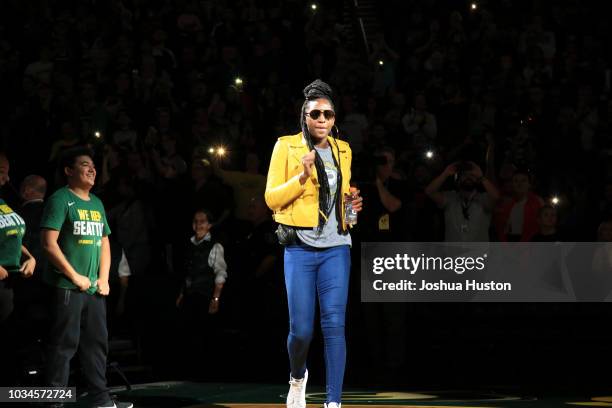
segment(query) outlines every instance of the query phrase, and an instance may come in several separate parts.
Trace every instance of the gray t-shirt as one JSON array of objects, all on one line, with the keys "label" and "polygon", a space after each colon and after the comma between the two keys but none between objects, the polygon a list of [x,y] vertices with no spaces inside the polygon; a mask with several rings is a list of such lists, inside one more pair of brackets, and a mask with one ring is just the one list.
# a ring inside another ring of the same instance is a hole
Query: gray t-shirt
[{"label": "gray t-shirt", "polygon": [[327,221],[322,228],[316,227],[312,229],[298,229],[297,234],[300,240],[308,245],[319,248],[325,248],[352,244],[352,242],[350,234],[342,235],[338,234],[338,221],[336,215],[336,191],[338,179],[337,171],[332,154],[332,151],[330,147],[323,149],[315,147],[321,158],[324,164],[330,189],[331,196],[330,198],[334,204]]},{"label": "gray t-shirt", "polygon": [[[489,242],[489,229],[491,217],[491,213],[489,209],[488,196],[486,193],[476,193],[471,200],[464,201],[458,192],[454,191],[447,191],[443,193],[445,197],[444,216],[445,214],[445,242]],[[464,211],[470,216],[466,219],[464,215]]]}]

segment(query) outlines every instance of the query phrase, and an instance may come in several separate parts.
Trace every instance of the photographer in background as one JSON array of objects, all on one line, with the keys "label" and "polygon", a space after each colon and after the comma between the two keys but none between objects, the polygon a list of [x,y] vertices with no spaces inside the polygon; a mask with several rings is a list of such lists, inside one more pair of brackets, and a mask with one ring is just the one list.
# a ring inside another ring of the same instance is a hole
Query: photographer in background
[{"label": "photographer in background", "polygon": [[[489,228],[492,210],[499,197],[499,192],[492,182],[484,176],[479,166],[470,161],[452,163],[436,178],[426,187],[425,192],[435,203],[438,207],[444,210],[445,232],[445,242],[489,242]],[[456,190],[440,192],[441,187],[450,176],[455,176]],[[483,188],[484,192],[477,191],[479,186]]]},{"label": "photographer in background", "polygon": [[389,147],[380,147],[373,154],[373,174],[368,175],[368,181],[359,184],[362,194],[368,202],[368,206],[364,206],[363,214],[360,218],[360,235],[372,241],[406,241],[406,232],[401,219],[402,197],[402,192],[406,191],[405,184],[394,170],[395,160],[395,154],[393,149]]}]

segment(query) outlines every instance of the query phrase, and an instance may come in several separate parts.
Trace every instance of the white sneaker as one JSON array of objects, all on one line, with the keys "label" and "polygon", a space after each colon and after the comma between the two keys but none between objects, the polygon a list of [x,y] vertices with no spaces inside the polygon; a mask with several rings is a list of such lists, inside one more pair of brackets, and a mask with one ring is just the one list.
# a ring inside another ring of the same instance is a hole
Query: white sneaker
[{"label": "white sneaker", "polygon": [[295,379],[290,376],[290,389],[287,396],[287,408],[306,408],[306,399],[305,395],[306,385],[308,377],[308,371],[306,370],[303,379]]},{"label": "white sneaker", "polygon": [[341,408],[341,403],[332,402],[328,403],[330,404],[324,403],[324,408]]}]

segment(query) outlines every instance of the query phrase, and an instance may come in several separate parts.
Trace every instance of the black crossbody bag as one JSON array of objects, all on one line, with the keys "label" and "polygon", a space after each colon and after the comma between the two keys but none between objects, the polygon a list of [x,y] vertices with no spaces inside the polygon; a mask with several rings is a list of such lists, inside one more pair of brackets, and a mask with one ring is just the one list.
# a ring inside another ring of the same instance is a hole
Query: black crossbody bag
[{"label": "black crossbody bag", "polygon": [[278,224],[278,226],[275,232],[277,236],[279,243],[284,246],[292,245],[297,243],[297,233],[295,227],[282,224]]}]

